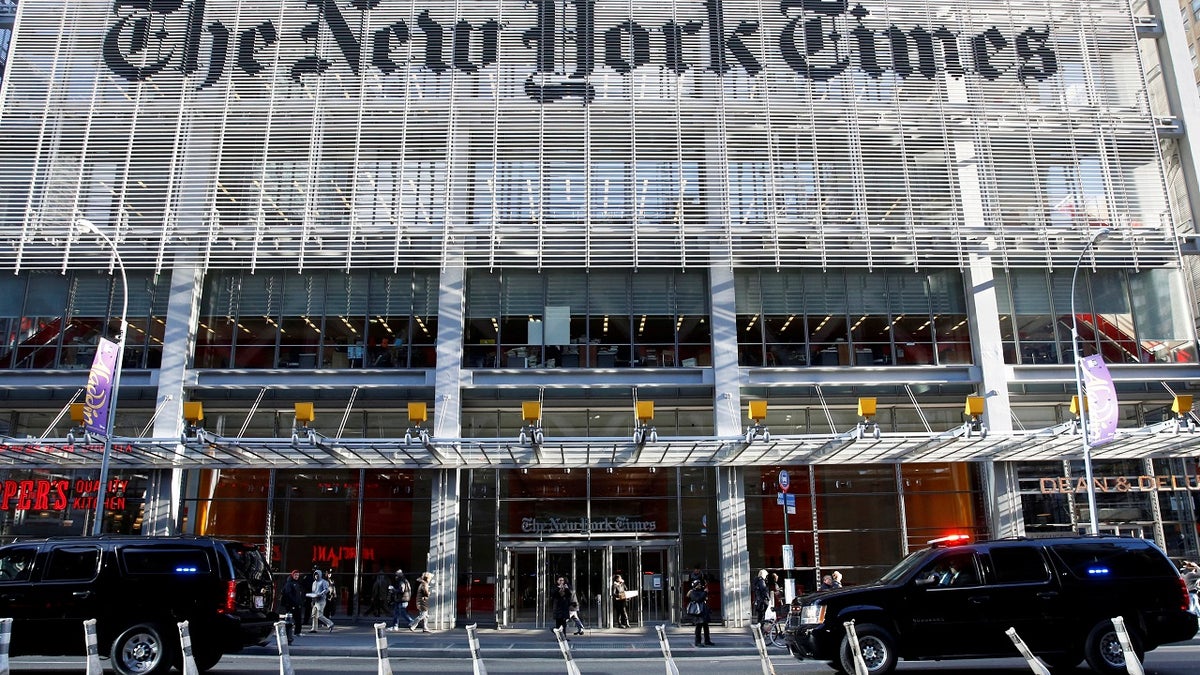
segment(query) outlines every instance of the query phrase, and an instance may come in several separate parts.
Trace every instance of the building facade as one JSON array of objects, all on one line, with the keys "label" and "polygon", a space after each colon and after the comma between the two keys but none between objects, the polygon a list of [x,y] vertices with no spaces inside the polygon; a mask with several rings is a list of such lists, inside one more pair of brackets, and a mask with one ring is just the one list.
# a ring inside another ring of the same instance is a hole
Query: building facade
[{"label": "building facade", "polygon": [[[751,573],[775,569],[798,592],[834,568],[861,584],[925,541],[952,533],[991,537],[1099,530],[1154,538],[1174,557],[1197,556],[1197,447],[1190,400],[1197,374],[1193,256],[1196,169],[1185,129],[1198,109],[1195,91],[1178,88],[1182,17],[1153,3],[984,0],[952,5],[921,0],[675,0],[647,8],[601,0],[432,2],[50,0],[19,5],[0,105],[8,160],[0,168],[0,433],[0,537],[124,531],[221,535],[264,544],[278,572],[322,566],[348,590],[338,611],[370,616],[381,611],[378,581],[397,568],[435,574],[435,624],[548,625],[546,594],[559,574],[573,579],[593,623],[611,625],[607,585],[614,573],[637,581],[636,622],[679,620],[683,578],[696,566],[709,578],[727,625],[748,622]],[[1077,355],[1109,364],[1115,401],[1089,381],[1089,402],[1117,427],[1091,445],[1076,428]],[[111,406],[111,433],[85,433],[71,403]],[[116,341],[113,399],[98,403],[97,353]]]}]

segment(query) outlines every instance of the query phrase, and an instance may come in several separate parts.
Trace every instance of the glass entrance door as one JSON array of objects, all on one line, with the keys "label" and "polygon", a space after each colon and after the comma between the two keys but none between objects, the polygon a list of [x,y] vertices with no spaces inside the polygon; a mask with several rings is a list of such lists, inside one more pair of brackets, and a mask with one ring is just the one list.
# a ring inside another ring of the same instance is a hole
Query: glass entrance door
[{"label": "glass entrance door", "polygon": [[621,574],[630,590],[638,591],[637,597],[629,600],[627,607],[631,625],[672,621],[680,592],[676,578],[674,545],[631,545],[626,542],[592,542],[587,546],[549,544],[513,545],[502,549],[502,580],[498,586],[499,620],[502,626],[518,628],[548,628],[554,625],[551,592],[558,577],[565,577],[574,589],[580,605],[580,617],[588,628],[612,628],[611,582],[614,574]]}]

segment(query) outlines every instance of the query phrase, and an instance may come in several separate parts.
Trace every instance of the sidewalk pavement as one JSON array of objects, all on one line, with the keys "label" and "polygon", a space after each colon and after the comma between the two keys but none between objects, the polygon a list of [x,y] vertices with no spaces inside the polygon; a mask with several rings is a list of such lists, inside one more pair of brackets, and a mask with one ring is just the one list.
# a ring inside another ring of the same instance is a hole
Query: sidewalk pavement
[{"label": "sidewalk pavement", "polygon": [[[568,635],[572,656],[582,658],[655,658],[663,655],[654,625],[627,629],[607,629],[587,630],[583,636]],[[485,628],[477,630],[481,658],[486,659],[543,658],[563,659],[556,637],[550,629],[506,629]],[[336,625],[333,632],[303,633],[295,638],[288,652],[293,656],[322,656],[377,657],[373,624],[363,622],[358,624]],[[695,647],[693,626],[668,626],[665,631],[672,654],[678,657],[711,656],[758,656],[750,628],[711,627],[712,647]],[[389,657],[401,657],[417,648],[423,658],[472,658],[465,628],[456,628],[425,633],[407,631],[387,632]],[[273,637],[266,645],[246,648],[243,654],[278,655],[278,648]],[[771,656],[786,654],[784,650],[767,645]]]}]

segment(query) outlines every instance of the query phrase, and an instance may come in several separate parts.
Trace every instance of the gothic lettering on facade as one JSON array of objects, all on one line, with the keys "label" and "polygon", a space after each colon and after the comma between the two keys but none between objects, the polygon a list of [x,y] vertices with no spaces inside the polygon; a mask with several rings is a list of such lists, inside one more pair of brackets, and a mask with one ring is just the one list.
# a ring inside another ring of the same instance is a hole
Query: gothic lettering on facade
[{"label": "gothic lettering on facade", "polygon": [[[409,17],[367,29],[369,14],[399,0],[284,0],[283,10],[298,19],[301,27],[289,36],[277,26],[278,16],[249,21],[235,34],[228,24],[233,17],[212,16],[206,0],[113,0],[114,19],[103,37],[103,61],[113,73],[130,82],[145,82],[173,70],[197,80],[196,89],[211,88],[226,77],[251,78],[266,75],[273,66],[283,68],[297,85],[339,70],[362,78],[370,71],[397,77],[415,70],[436,76],[478,73],[500,61],[501,30],[511,31],[524,55],[505,54],[508,63],[522,58],[530,65],[522,87],[526,95],[542,104],[569,99],[591,102],[597,95],[590,78],[601,66],[624,77],[657,69],[663,77],[701,71],[727,76],[757,77],[772,60],[811,80],[824,83],[855,69],[874,79],[890,73],[899,78],[963,77],[971,72],[990,82],[1012,77],[1021,83],[1044,80],[1059,72],[1050,27],[982,27],[973,34],[941,25],[926,26],[892,21],[874,3],[843,0],[781,0],[772,24],[765,19],[735,16],[722,0],[703,0],[704,14],[677,17],[655,26],[633,17],[608,25],[596,25],[597,0],[530,0],[528,16],[468,19],[435,15],[426,8]],[[284,41],[302,45],[306,54],[276,65]]]},{"label": "gothic lettering on facade", "polygon": [[[1200,491],[1200,475],[1171,475],[1157,476],[1144,475],[1140,476],[1093,477],[1094,490],[1099,493],[1158,492]],[[1082,493],[1087,491],[1087,481],[1083,478],[1047,477],[1039,479],[1039,491],[1044,494]]]},{"label": "gothic lettering on facade", "polygon": [[542,518],[526,517],[521,519],[521,532],[541,535],[578,533],[628,533],[637,532],[644,533],[657,531],[657,522],[653,520],[642,520],[637,518],[622,516],[599,518],[571,518],[549,517]]}]

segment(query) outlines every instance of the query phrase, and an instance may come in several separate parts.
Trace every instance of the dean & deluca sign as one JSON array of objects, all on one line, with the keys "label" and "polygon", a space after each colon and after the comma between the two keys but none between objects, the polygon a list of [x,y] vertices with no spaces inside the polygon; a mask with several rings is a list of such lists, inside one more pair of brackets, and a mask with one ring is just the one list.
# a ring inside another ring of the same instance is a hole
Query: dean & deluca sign
[{"label": "dean & deluca sign", "polygon": [[[1200,491],[1200,475],[1188,475],[1167,475],[1157,476],[1149,475],[1106,477],[1094,476],[1094,486],[1097,493],[1157,492]],[[1086,478],[1047,477],[1039,479],[1040,492],[1044,494],[1073,493],[1084,493],[1087,489]]]}]

